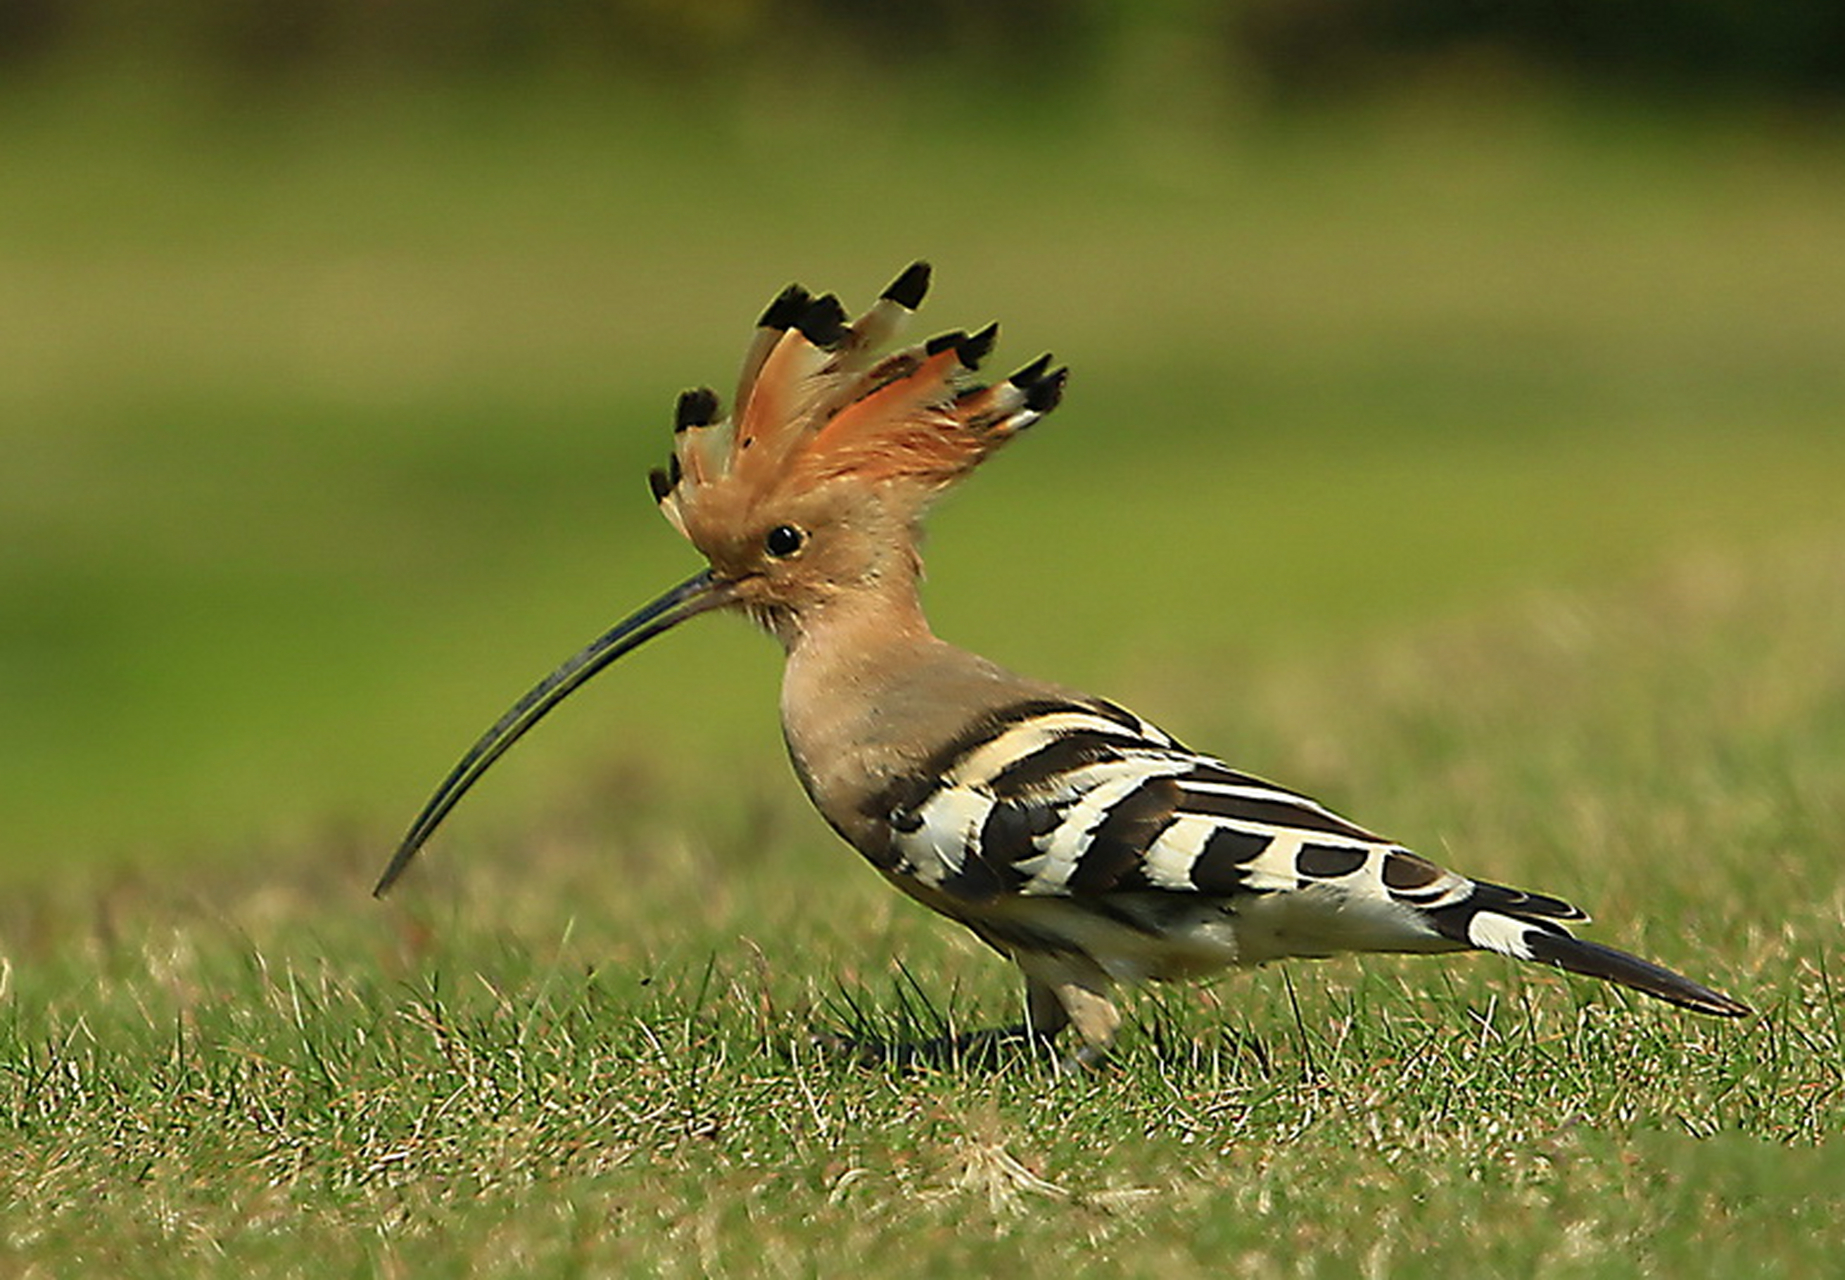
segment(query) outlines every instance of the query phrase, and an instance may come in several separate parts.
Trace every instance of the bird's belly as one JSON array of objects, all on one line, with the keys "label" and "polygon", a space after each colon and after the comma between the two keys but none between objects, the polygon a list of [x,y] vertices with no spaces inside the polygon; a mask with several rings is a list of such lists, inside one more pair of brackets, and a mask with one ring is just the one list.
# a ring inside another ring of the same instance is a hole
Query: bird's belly
[{"label": "bird's belly", "polygon": [[980,903],[923,901],[962,922],[997,949],[1015,958],[1037,954],[1075,953],[1088,957],[1113,979],[1127,983],[1180,980],[1284,958],[1318,958],[1351,951],[1440,951],[1457,945],[1432,934],[1412,910],[1390,901],[1317,886],[1299,891],[1220,898],[1156,892],[1071,897],[1011,897]]},{"label": "bird's belly", "polygon": [[1086,898],[1012,897],[950,912],[995,948],[1017,959],[1035,954],[1075,953],[1089,958],[1114,980],[1129,983],[1174,980],[1200,976],[1245,963],[1235,913],[1222,901],[1153,893],[1109,895]]}]

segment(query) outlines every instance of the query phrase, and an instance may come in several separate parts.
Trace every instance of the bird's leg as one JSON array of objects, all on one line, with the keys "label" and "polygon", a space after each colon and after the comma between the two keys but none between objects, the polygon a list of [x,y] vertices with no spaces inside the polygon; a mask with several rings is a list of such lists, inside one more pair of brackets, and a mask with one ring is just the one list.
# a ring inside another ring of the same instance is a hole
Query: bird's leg
[{"label": "bird's leg", "polygon": [[1053,986],[1034,978],[1028,978],[1026,993],[1026,1021],[1016,1029],[1019,1034],[1032,1036],[1048,1046],[1070,1022],[1070,1016],[1065,1004]]},{"label": "bird's leg", "polygon": [[1106,1058],[1124,1019],[1109,995],[1114,980],[1094,961],[1066,953],[1052,955],[1041,953],[1014,957],[1028,975],[1028,1024],[1049,1043],[1049,1038],[1067,1026],[1073,1026],[1083,1044],[1057,1063],[1060,1071],[1074,1073],[1097,1066]]},{"label": "bird's leg", "polygon": [[1073,1025],[1083,1042],[1080,1048],[1059,1062],[1060,1070],[1079,1071],[1096,1066],[1106,1057],[1123,1021],[1120,1011],[1109,997],[1105,979],[1070,977],[1041,988],[1034,982],[1034,998],[1038,990],[1044,990],[1061,1008],[1065,1021]]}]

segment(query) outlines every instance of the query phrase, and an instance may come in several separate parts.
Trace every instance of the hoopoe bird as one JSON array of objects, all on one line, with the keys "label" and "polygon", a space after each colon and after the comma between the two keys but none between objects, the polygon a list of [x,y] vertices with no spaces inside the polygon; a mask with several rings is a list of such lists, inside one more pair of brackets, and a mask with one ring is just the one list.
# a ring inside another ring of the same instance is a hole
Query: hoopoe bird
[{"label": "hoopoe bird", "polygon": [[1045,1043],[1070,1026],[1081,1040],[1065,1065],[1091,1065],[1107,1053],[1123,1021],[1112,992],[1119,986],[1196,977],[1229,967],[1347,952],[1494,952],[1613,982],[1702,1014],[1742,1016],[1744,1003],[1651,962],[1571,935],[1586,914],[1561,899],[1474,880],[1444,868],[1298,794],[1200,754],[1116,703],[1012,672],[936,637],[920,606],[919,526],[932,500],[1058,406],[1068,373],[1044,356],[990,386],[974,378],[998,330],[954,331],[881,355],[925,294],[931,269],[920,261],[907,269],[852,323],[836,298],[790,286],[768,306],[747,349],[730,414],[708,388],[679,396],[670,466],[651,474],[652,493],[669,522],[708,560],[708,566],[613,627],[529,692],[455,765],[410,828],[375,890],[384,895],[458,801],[508,748],[573,691],[628,652],[701,613],[739,610],[780,641],[786,657],[780,709],[787,747],[802,785],[826,821],[900,891],[963,925],[1024,972],[1027,1022],[989,1037],[1026,1034]]}]

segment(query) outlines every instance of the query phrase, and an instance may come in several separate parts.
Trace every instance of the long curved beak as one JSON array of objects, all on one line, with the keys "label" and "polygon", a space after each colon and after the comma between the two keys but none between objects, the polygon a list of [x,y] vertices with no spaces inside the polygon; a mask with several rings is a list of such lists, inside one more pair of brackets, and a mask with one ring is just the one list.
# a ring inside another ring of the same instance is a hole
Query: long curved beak
[{"label": "long curved beak", "polygon": [[534,687],[480,737],[440,784],[409,829],[372,893],[379,898],[388,892],[445,817],[497,759],[565,698],[617,659],[690,618],[735,602],[737,585],[706,570],[679,584],[608,630]]}]

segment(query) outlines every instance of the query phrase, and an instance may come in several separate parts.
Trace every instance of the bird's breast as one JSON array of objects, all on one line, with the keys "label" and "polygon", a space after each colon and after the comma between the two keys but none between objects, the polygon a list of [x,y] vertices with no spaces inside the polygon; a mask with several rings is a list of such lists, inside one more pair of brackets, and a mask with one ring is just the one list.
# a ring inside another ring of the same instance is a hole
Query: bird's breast
[{"label": "bird's breast", "polygon": [[784,735],[795,770],[815,807],[846,840],[879,866],[887,866],[895,822],[938,787],[942,763],[957,754],[967,735],[1002,708],[1055,691],[1049,686],[1025,680],[929,636],[926,641],[854,654],[792,652],[785,674],[780,708]]}]

